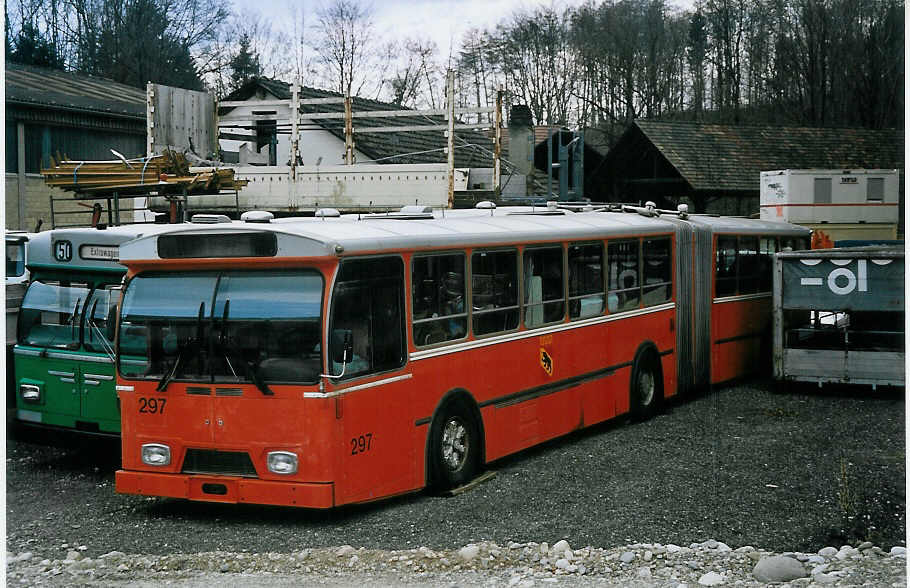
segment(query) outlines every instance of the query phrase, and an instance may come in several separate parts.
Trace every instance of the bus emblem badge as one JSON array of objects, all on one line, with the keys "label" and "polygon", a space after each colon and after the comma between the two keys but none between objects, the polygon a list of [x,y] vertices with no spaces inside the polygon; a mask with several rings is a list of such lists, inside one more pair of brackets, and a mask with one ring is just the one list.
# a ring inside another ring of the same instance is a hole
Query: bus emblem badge
[{"label": "bus emblem badge", "polygon": [[540,351],[540,364],[542,368],[546,371],[548,375],[553,376],[553,361],[551,357],[545,349],[541,348]]}]

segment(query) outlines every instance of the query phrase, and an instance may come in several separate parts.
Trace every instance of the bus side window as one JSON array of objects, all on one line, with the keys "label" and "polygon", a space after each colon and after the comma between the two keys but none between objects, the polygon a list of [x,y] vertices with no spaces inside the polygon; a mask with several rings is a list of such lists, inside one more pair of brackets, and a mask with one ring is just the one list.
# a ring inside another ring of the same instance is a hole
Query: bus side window
[{"label": "bus side window", "polygon": [[772,287],[773,256],[776,251],[776,239],[773,237],[762,237],[760,240],[758,264],[759,280],[759,292],[767,292],[771,291]]},{"label": "bus side window", "polygon": [[421,256],[413,258],[412,267],[413,334],[415,346],[423,346],[463,338],[467,331],[467,317],[465,283],[465,255],[461,253],[454,254]]},{"label": "bus side window", "polygon": [[639,278],[639,240],[632,241],[617,241],[609,242],[607,255],[608,267],[608,308],[610,312],[618,312],[640,308],[641,292]]},{"label": "bus side window", "polygon": [[643,305],[650,306],[661,304],[670,300],[672,296],[672,269],[670,252],[671,248],[670,239],[666,238],[658,239],[645,239],[643,243]]},{"label": "bus side window", "polygon": [[513,251],[485,251],[472,254],[472,325],[475,336],[515,329],[518,325],[519,316],[517,278],[517,253]]},{"label": "bus side window", "polygon": [[[353,356],[344,369],[344,377],[387,371],[404,365],[406,354],[404,330],[404,281],[402,260],[398,257],[383,257],[342,261],[335,289],[332,306],[330,328],[352,331]],[[331,362],[331,372],[336,375],[341,374],[342,363]],[[339,355],[331,348],[328,359]]]},{"label": "bus side window", "polygon": [[581,319],[601,315],[604,311],[603,252],[602,243],[573,245],[569,246],[568,255],[569,298],[569,314],[571,319]]},{"label": "bus side window", "polygon": [[735,236],[718,236],[716,248],[715,289],[715,297],[735,295],[737,290],[736,280],[737,272],[737,240]]},{"label": "bus side window", "polygon": [[525,313],[525,325],[530,328],[545,324],[563,320],[565,315],[565,299],[563,281],[563,256],[561,247],[526,249],[524,253]]},{"label": "bus side window", "polygon": [[740,236],[738,242],[738,257],[739,261],[738,284],[738,290],[739,294],[747,294],[759,292],[760,288],[758,238],[753,236]]}]

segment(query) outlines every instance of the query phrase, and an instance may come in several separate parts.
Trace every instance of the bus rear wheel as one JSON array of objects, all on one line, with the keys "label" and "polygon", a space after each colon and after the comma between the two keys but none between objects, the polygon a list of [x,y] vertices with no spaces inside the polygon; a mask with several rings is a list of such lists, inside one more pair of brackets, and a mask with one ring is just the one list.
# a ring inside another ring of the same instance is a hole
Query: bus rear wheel
[{"label": "bus rear wheel", "polygon": [[637,355],[633,364],[630,386],[630,401],[632,417],[636,420],[646,420],[655,414],[663,398],[662,382],[659,364],[654,353],[649,350],[642,350]]},{"label": "bus rear wheel", "polygon": [[434,424],[431,448],[431,461],[434,475],[433,486],[441,490],[451,489],[462,485],[471,480],[478,471],[480,459],[480,443],[478,427],[468,411],[461,402],[453,402],[443,409]]}]

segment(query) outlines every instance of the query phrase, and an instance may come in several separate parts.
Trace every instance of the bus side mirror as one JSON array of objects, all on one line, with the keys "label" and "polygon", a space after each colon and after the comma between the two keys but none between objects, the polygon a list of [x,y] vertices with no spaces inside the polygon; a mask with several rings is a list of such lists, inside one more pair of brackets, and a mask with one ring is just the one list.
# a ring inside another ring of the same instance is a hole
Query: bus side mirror
[{"label": "bus side mirror", "polygon": [[352,331],[347,329],[334,329],[331,333],[331,342],[332,358],[335,363],[341,363],[345,364],[352,362],[353,352],[353,346]]}]

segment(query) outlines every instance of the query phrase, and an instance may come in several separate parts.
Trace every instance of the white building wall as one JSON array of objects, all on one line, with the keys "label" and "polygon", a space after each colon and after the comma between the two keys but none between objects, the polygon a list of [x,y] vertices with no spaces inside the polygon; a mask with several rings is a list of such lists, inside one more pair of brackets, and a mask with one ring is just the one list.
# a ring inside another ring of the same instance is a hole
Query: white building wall
[{"label": "white building wall", "polygon": [[[229,114],[219,117],[220,129],[226,132],[250,135],[251,140],[247,142],[236,140],[220,139],[220,146],[224,151],[238,152],[244,143],[254,154],[256,149],[255,130],[223,126],[224,124],[233,122],[243,126],[255,126],[257,120],[275,120],[280,125],[290,123],[290,105],[263,105],[261,102],[278,99],[271,95],[267,95],[262,99],[250,99],[247,105],[233,108]],[[326,165],[344,164],[344,141],[309,120],[303,119],[299,125],[303,129],[299,133],[299,149],[304,166],[315,165],[317,161]],[[290,164],[290,133],[277,135],[277,165],[285,166]],[[268,163],[268,146],[263,146],[259,155],[264,163]],[[367,156],[355,149],[355,162],[367,162]],[[275,115],[255,115],[254,112],[267,112],[274,111]],[[343,124],[339,118],[338,124]]]}]

